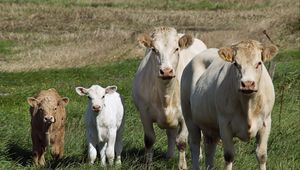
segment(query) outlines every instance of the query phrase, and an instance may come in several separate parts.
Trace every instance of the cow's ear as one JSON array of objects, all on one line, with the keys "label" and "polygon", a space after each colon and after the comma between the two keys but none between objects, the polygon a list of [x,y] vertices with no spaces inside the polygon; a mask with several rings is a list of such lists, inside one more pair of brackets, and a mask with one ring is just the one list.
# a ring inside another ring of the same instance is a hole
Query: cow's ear
[{"label": "cow's ear", "polygon": [[193,44],[193,37],[190,35],[184,35],[179,39],[178,44],[180,48],[185,49],[189,47]]},{"label": "cow's ear", "polygon": [[224,60],[228,62],[232,62],[234,59],[234,53],[235,53],[233,48],[227,47],[223,47],[219,49],[218,53],[220,57]]},{"label": "cow's ear", "polygon": [[63,97],[62,100],[61,100],[64,105],[67,105],[69,102],[69,98],[67,97]]},{"label": "cow's ear", "polygon": [[105,88],[105,92],[109,94],[110,94],[117,91],[117,86],[112,85],[114,86],[109,86]]},{"label": "cow's ear", "polygon": [[32,107],[34,107],[38,106],[39,101],[35,98],[33,97],[28,97],[27,100],[28,104]]},{"label": "cow's ear", "polygon": [[272,45],[265,45],[262,50],[262,60],[263,62],[272,60],[274,57],[278,52],[278,48],[274,45],[270,44]]},{"label": "cow's ear", "polygon": [[141,34],[139,34],[137,38],[138,43],[145,47],[150,48],[154,47],[153,46],[153,41],[149,34],[143,33]]},{"label": "cow's ear", "polygon": [[88,94],[88,90],[86,88],[82,87],[76,87],[76,91],[80,96],[84,96]]}]

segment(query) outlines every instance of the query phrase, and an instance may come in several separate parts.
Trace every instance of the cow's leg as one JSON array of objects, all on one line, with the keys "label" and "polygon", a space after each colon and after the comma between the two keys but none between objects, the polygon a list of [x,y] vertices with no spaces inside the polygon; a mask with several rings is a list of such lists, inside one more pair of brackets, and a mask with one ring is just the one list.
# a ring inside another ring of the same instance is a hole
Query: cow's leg
[{"label": "cow's leg", "polygon": [[88,143],[88,160],[92,165],[95,161],[97,156],[96,143],[91,141],[89,142]]},{"label": "cow's leg", "polygon": [[108,160],[109,164],[109,165],[113,165],[114,163],[115,152],[115,148],[113,147],[115,147],[116,137],[117,130],[116,128],[114,129],[110,129],[109,132],[109,137],[106,150],[106,156]]},{"label": "cow's leg", "polygon": [[45,166],[46,161],[45,160],[44,153],[45,155],[45,149],[43,146],[42,148],[39,152],[38,155],[39,153],[39,160],[38,161],[40,166]]},{"label": "cow's leg", "polygon": [[225,168],[226,170],[230,170],[232,169],[232,165],[234,158],[234,151],[233,136],[229,127],[230,123],[226,122],[228,121],[223,121],[227,119],[221,119],[219,120],[220,126],[220,134],[223,144],[224,152]]},{"label": "cow's leg", "polygon": [[209,170],[214,168],[214,157],[216,149],[217,142],[218,140],[208,136],[205,136],[204,140],[205,152],[205,161],[206,169]]},{"label": "cow's leg", "polygon": [[174,155],[174,150],[176,142],[177,129],[176,128],[174,129],[166,129],[167,138],[168,142],[168,147],[166,157],[168,159],[173,157]]},{"label": "cow's leg", "polygon": [[150,119],[142,119],[143,126],[144,130],[144,140],[145,150],[146,164],[150,164],[152,162],[153,154],[153,146],[155,142],[155,132],[153,126],[153,124]]},{"label": "cow's leg", "polygon": [[33,161],[36,166],[44,166],[45,164],[45,160],[44,155],[45,149],[42,145],[35,141],[34,143],[33,141],[33,150],[32,154],[33,152],[32,158],[33,156]]},{"label": "cow's leg", "polygon": [[123,148],[122,135],[123,128],[122,126],[118,129],[117,134],[115,146],[116,158],[115,164],[117,165],[121,165],[121,153]]},{"label": "cow's leg", "polygon": [[36,135],[35,134],[33,130],[31,131],[32,145],[32,159],[35,166],[39,166],[39,161],[41,146],[38,140],[38,136]]},{"label": "cow's leg", "polygon": [[200,148],[201,136],[201,132],[199,128],[191,122],[186,124],[189,130],[189,143],[191,152],[192,160],[192,169],[195,170],[199,170],[199,160]]},{"label": "cow's leg", "polygon": [[39,161],[40,153],[39,149],[40,150],[38,146],[37,147],[38,144],[33,141],[32,153],[32,157],[34,165],[39,166]]},{"label": "cow's leg", "polygon": [[102,167],[106,166],[106,155],[107,143],[105,142],[101,142],[98,144],[99,148],[101,162],[101,166],[104,166]]},{"label": "cow's leg", "polygon": [[54,139],[55,142],[50,145],[52,145],[51,148],[51,152],[52,158],[56,161],[62,158],[64,150],[64,143],[63,141],[59,141],[56,139]]},{"label": "cow's leg", "polygon": [[185,152],[187,144],[188,132],[187,127],[183,118],[182,116],[180,120],[179,119],[179,124],[180,126],[178,135],[176,139],[176,143],[179,153],[179,163],[178,168],[181,169],[187,169],[186,158]]},{"label": "cow's leg", "polygon": [[256,151],[256,155],[259,165],[260,170],[264,170],[266,169],[267,153],[267,144],[271,128],[271,117],[269,116],[264,122],[264,126],[259,130],[257,135],[256,138],[257,146]]}]

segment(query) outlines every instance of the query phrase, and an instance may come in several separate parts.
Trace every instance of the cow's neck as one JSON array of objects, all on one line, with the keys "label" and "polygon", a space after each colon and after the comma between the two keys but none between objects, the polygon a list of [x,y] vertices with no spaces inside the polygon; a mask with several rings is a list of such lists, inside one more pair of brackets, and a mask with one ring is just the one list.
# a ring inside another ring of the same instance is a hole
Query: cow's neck
[{"label": "cow's neck", "polygon": [[179,88],[179,83],[177,79],[175,78],[174,78],[170,80],[159,80],[159,89],[158,87],[159,97],[161,102],[164,108],[165,107],[169,106],[176,101],[173,100],[175,100],[174,96],[176,95],[177,90],[175,90]]}]

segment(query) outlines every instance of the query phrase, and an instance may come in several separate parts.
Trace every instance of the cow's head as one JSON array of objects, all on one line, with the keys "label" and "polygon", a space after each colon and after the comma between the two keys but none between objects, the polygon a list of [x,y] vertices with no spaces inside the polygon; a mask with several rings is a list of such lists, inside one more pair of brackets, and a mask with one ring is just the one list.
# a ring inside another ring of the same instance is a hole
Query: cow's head
[{"label": "cow's head", "polygon": [[257,41],[251,40],[243,41],[237,44],[230,47],[225,47],[221,48],[218,52],[220,57],[227,62],[231,62],[237,72],[238,78],[239,79],[238,83],[239,91],[245,94],[253,94],[258,91],[258,86],[261,76],[262,72],[262,68],[263,62],[271,60],[277,53],[278,49],[275,45],[268,44],[263,44]]},{"label": "cow's head", "polygon": [[105,105],[105,102],[104,102],[106,94],[112,93],[116,91],[117,90],[117,86],[109,86],[105,88],[100,87],[102,86],[96,85],[92,85],[89,89],[82,87],[76,87],[76,92],[81,96],[86,96],[89,98],[91,106],[90,104],[90,106],[92,111],[95,112],[101,112],[101,111]]},{"label": "cow's head", "polygon": [[38,116],[45,124],[50,125],[56,122],[55,115],[60,112],[63,107],[68,104],[69,100],[67,97],[62,97],[64,98],[59,97],[55,97],[51,95],[49,96],[40,96],[36,98],[37,97],[29,97],[27,100],[29,104],[31,107],[31,112],[32,116]]},{"label": "cow's head", "polygon": [[161,79],[168,80],[174,78],[176,74],[176,69],[179,59],[179,54],[180,50],[188,48],[193,42],[193,37],[189,35],[178,35],[177,31],[173,28],[167,27],[159,27],[161,28],[156,28],[154,32],[150,35],[145,33],[139,35],[138,38],[138,42],[144,46],[151,50],[152,55],[150,56],[155,56],[157,60],[158,66],[157,70],[158,74],[158,77],[163,78]]}]

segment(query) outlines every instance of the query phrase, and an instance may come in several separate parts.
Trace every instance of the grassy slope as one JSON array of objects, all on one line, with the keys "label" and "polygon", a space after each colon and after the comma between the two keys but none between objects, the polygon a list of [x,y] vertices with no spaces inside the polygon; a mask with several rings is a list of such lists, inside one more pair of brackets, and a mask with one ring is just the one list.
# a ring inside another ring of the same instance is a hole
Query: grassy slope
[{"label": "grassy slope", "polygon": [[[83,115],[86,105],[86,98],[78,96],[73,89],[77,86],[83,86],[87,87],[93,84],[98,83],[103,86],[114,84],[118,86],[119,92],[125,97],[126,117],[126,122],[124,136],[123,167],[118,169],[140,169],[144,166],[141,164],[143,151],[143,137],[142,126],[137,112],[131,101],[131,81],[139,61],[133,59],[113,63],[108,65],[56,70],[47,70],[35,72],[26,72],[12,73],[0,72],[0,78],[1,82],[0,87],[0,127],[0,169],[15,169],[32,168],[31,161],[30,117],[28,111],[27,97],[35,95],[39,90],[53,87],[57,89],[59,93],[70,98],[70,102],[67,108],[68,115],[67,122],[65,144],[65,157],[59,167],[64,169],[66,168],[75,169],[95,169],[99,167],[99,163],[93,166],[84,163],[85,153],[85,133],[83,121]],[[271,169],[296,169],[300,167],[299,158],[300,150],[299,143],[300,137],[298,133],[300,129],[298,125],[300,109],[300,92],[299,88],[300,84],[300,51],[286,51],[279,54],[276,60],[277,65],[274,79],[276,91],[276,102],[272,116],[273,120],[271,136],[269,142],[269,158],[267,166]],[[236,159],[234,163],[234,169],[257,169],[257,165],[254,153],[255,147],[254,139],[248,143],[237,141],[236,145]],[[176,169],[177,165],[177,158],[167,161],[162,158],[166,149],[166,138],[164,132],[156,127],[157,139],[153,169]],[[221,146],[218,146],[218,150],[216,156],[216,161],[217,169],[222,169],[223,165]],[[285,91],[282,113],[280,115],[280,105],[281,87],[288,87]],[[48,166],[50,166],[50,155],[47,153]],[[188,154],[188,162],[190,168],[190,154]]]}]

